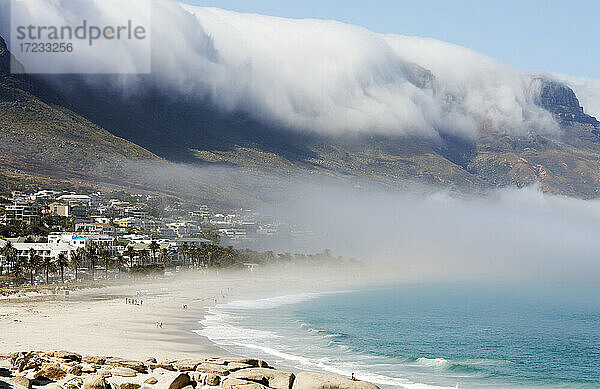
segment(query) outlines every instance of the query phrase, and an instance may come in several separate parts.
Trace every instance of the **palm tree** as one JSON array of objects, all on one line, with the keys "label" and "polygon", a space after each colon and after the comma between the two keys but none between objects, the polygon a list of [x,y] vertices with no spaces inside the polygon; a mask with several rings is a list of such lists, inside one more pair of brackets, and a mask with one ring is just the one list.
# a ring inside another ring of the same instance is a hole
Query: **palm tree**
[{"label": "palm tree", "polygon": [[207,246],[208,262],[207,266],[210,267],[214,265],[219,259],[222,255],[223,249],[221,246],[211,244]]},{"label": "palm tree", "polygon": [[167,248],[163,248],[161,251],[159,258],[161,262],[165,265],[165,268],[171,261],[171,256]]},{"label": "palm tree", "polygon": [[[16,258],[16,250],[13,245],[12,242],[8,241],[2,250],[2,255],[4,256],[5,262],[7,268],[7,272],[11,272],[13,270],[14,262],[16,261],[15,256]],[[0,265],[0,275],[2,275],[3,271],[4,264]]]},{"label": "palm tree", "polygon": [[139,257],[142,263],[143,266],[150,257],[150,255],[148,251],[148,250],[144,249],[139,252]]},{"label": "palm tree", "polygon": [[96,243],[92,242],[89,246],[86,253],[86,257],[89,259],[91,267],[92,277],[92,281],[96,280],[95,279],[95,268],[97,261],[97,247]]},{"label": "palm tree", "polygon": [[15,278],[18,279],[22,274],[27,267],[27,260],[24,259],[20,257],[15,257],[15,258],[12,269],[12,273]]},{"label": "palm tree", "polygon": [[202,254],[199,248],[195,247],[189,249],[190,255],[191,259],[192,257],[193,266],[197,267],[201,258]]},{"label": "palm tree", "polygon": [[78,278],[78,269],[81,265],[83,261],[85,250],[86,249],[80,248],[75,251],[75,252],[71,254],[71,260],[69,264],[69,266],[73,267],[75,271],[75,282],[77,282]]},{"label": "palm tree", "polygon": [[109,251],[104,249],[101,253],[101,257],[102,263],[105,269],[105,279],[108,279],[108,271],[110,266],[112,262],[112,257]]},{"label": "palm tree", "polygon": [[228,247],[222,249],[220,255],[220,259],[222,263],[223,266],[229,266],[235,264],[236,260],[237,252],[232,246],[228,246]]},{"label": "palm tree", "polygon": [[153,240],[150,244],[149,246],[149,250],[150,250],[152,254],[153,262],[156,263],[156,253],[159,249],[160,251],[160,246],[157,242]]},{"label": "palm tree", "polygon": [[122,255],[118,255],[114,261],[114,263],[118,269],[119,273],[119,275],[121,275],[121,271],[123,266],[127,263],[127,260]]},{"label": "palm tree", "polygon": [[187,256],[189,252],[189,247],[187,243],[184,243],[180,248],[178,253],[184,257],[184,265],[186,264]]},{"label": "palm tree", "polygon": [[210,250],[208,245],[204,243],[202,243],[199,251],[202,253],[203,259],[202,261],[204,266],[205,264],[208,268],[208,266],[210,254]]},{"label": "palm tree", "polygon": [[136,252],[133,246],[128,246],[126,250],[126,255],[129,257],[130,261],[130,266],[131,268],[134,264],[134,258],[136,254]]},{"label": "palm tree", "polygon": [[50,257],[43,257],[40,262],[40,266],[45,272],[46,283],[48,286],[49,282],[49,273],[54,270],[54,263]]},{"label": "palm tree", "polygon": [[8,250],[5,251],[6,248],[10,242],[6,242],[8,243],[2,248],[1,253],[4,258],[4,260],[2,261],[0,261],[0,276],[2,276],[4,272],[5,265],[8,271],[8,261],[9,263],[8,256]]},{"label": "palm tree", "polygon": [[275,261],[276,259],[275,254],[272,252],[274,251],[268,251],[264,253],[264,258],[267,263],[271,263]]},{"label": "palm tree", "polygon": [[30,272],[30,284],[33,285],[34,275],[36,269],[38,268],[39,264],[41,258],[37,255],[35,249],[31,248],[29,251],[29,258],[27,264],[27,268]]},{"label": "palm tree", "polygon": [[69,262],[67,256],[64,252],[61,252],[58,256],[56,261],[56,265],[57,265],[60,271],[61,281],[64,285],[64,268],[68,266]]}]

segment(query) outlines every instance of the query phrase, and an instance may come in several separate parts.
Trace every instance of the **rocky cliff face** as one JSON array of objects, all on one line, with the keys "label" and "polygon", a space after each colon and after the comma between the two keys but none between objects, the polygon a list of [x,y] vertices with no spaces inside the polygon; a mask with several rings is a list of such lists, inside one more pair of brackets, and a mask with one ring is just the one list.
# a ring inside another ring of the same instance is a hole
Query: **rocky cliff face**
[{"label": "rocky cliff face", "polygon": [[3,38],[0,35],[0,74],[8,74],[10,71],[10,54],[8,51],[7,46]]},{"label": "rocky cliff face", "polygon": [[573,90],[564,84],[554,81],[546,79],[538,79],[541,83],[539,99],[538,104],[543,108],[554,114],[558,120],[563,121],[597,125],[600,124],[595,118],[584,113],[584,109],[580,105],[580,103]]},{"label": "rocky cliff face", "polygon": [[24,68],[14,57],[8,50],[5,40],[0,36],[0,74],[7,75],[11,74],[11,61],[15,67],[19,67],[19,72],[23,73]]}]

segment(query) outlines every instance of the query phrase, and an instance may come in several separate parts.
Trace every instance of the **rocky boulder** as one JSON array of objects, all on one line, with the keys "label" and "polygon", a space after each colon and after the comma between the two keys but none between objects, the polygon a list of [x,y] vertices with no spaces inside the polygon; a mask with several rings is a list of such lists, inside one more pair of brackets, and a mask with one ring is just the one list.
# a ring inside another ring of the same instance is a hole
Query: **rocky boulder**
[{"label": "rocky boulder", "polygon": [[215,374],[207,373],[204,377],[203,382],[205,385],[212,386],[218,386],[220,383],[220,376],[219,376]]},{"label": "rocky boulder", "polygon": [[128,383],[123,383],[118,386],[119,389],[138,389],[142,386],[140,384],[127,382]]},{"label": "rocky boulder", "polygon": [[267,387],[259,383],[248,381],[243,380],[235,378],[226,378],[223,382],[221,386],[224,389],[268,389]]},{"label": "rocky boulder", "polygon": [[129,368],[141,373],[146,373],[147,369],[145,364],[143,362],[118,358],[109,358],[104,362],[108,365]]},{"label": "rocky boulder", "polygon": [[230,372],[226,365],[222,365],[211,363],[209,363],[205,362],[197,366],[196,371],[202,373],[209,373],[216,374],[221,376],[225,376],[229,374]]},{"label": "rocky boulder", "polygon": [[294,381],[294,375],[293,373],[264,368],[251,368],[237,371],[230,374],[229,377],[236,379],[240,379],[255,382],[274,389],[290,389]]},{"label": "rocky boulder", "polygon": [[162,369],[170,371],[174,371],[176,370],[174,366],[172,365],[170,361],[160,361],[162,362],[154,363],[148,363],[148,366],[152,369]]},{"label": "rocky boulder", "polygon": [[293,385],[293,389],[379,389],[376,385],[363,381],[353,381],[345,377],[335,375],[309,372],[302,372],[297,374]]},{"label": "rocky boulder", "polygon": [[76,365],[72,367],[67,371],[70,374],[77,376],[81,376],[83,372],[83,369],[81,365]]},{"label": "rocky boulder", "polygon": [[38,370],[45,363],[50,362],[49,358],[44,358],[44,357],[35,352],[30,352],[28,353],[24,353],[16,357],[13,364],[19,372],[32,369]]},{"label": "rocky boulder", "polygon": [[254,367],[269,368],[269,365],[265,361],[257,359],[240,357],[235,357],[233,358],[209,358],[206,362],[217,364],[225,365],[229,365],[234,363],[238,363],[248,365]]},{"label": "rocky boulder", "polygon": [[83,383],[83,378],[81,377],[75,376],[75,377],[68,379],[68,378],[63,382],[62,382],[61,386],[66,389],[78,389],[82,387]]},{"label": "rocky boulder", "polygon": [[155,385],[155,389],[182,389],[190,384],[190,378],[188,374],[182,373],[177,373],[173,374],[169,374],[161,377]]},{"label": "rocky boulder", "polygon": [[56,381],[64,378],[68,373],[62,369],[58,364],[44,364],[41,369],[34,374],[34,379],[44,378],[48,380]]},{"label": "rocky boulder", "polygon": [[44,389],[65,389],[62,386],[56,383],[51,383],[49,384],[44,386]]},{"label": "rocky boulder", "polygon": [[62,350],[61,351],[57,351],[53,353],[53,356],[57,358],[68,360],[70,361],[81,362],[82,358],[83,357],[79,354]]},{"label": "rocky boulder", "polygon": [[105,362],[107,358],[106,357],[98,356],[83,356],[81,361],[90,364],[103,365]]},{"label": "rocky boulder", "polygon": [[128,377],[134,377],[137,375],[137,371],[129,368],[121,367],[115,367],[110,371],[113,376]]},{"label": "rocky boulder", "polygon": [[30,389],[32,388],[32,381],[27,378],[23,376],[16,376],[11,379],[12,382],[25,388]]},{"label": "rocky boulder", "polygon": [[96,372],[96,375],[101,376],[107,378],[107,377],[111,377],[112,375],[111,371],[105,369],[101,369]]},{"label": "rocky boulder", "polygon": [[106,381],[104,376],[94,374],[89,376],[84,380],[82,385],[82,389],[110,389],[111,387]]},{"label": "rocky boulder", "polygon": [[172,362],[172,366],[174,366],[177,370],[182,371],[195,371],[197,366],[204,362],[203,360],[191,359],[185,359],[183,360],[179,360]]}]

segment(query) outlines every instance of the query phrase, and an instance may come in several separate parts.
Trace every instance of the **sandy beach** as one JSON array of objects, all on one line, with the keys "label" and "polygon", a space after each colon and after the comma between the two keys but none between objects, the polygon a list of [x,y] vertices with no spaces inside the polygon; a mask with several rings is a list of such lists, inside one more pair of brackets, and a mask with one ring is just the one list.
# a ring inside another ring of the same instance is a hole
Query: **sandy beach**
[{"label": "sandy beach", "polygon": [[[269,297],[300,291],[324,290],[347,285],[347,280],[325,281],[313,278],[272,276],[267,274],[251,274],[247,272],[177,275],[169,279],[135,282],[128,280],[113,286],[75,291],[65,295],[13,298],[0,300],[0,354],[26,350],[50,351],[64,349],[88,355],[117,356],[140,359],[150,355],[159,359],[175,358],[225,356],[229,353],[193,331],[201,328],[199,322],[203,317],[206,308],[216,304],[236,300]],[[127,304],[127,298],[141,301],[141,305]],[[161,329],[156,323],[162,323]]]}]

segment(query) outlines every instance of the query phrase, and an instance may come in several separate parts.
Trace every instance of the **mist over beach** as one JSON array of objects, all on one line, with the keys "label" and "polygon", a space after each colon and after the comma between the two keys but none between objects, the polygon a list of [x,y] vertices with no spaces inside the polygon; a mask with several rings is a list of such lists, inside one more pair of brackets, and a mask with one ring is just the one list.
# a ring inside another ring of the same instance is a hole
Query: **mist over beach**
[{"label": "mist over beach", "polygon": [[587,20],[600,12],[600,5],[587,1],[513,1],[495,2],[424,0],[419,2],[336,0],[293,2],[218,0],[0,0],[0,389],[579,389],[600,388],[600,239],[600,120],[599,24]]}]

